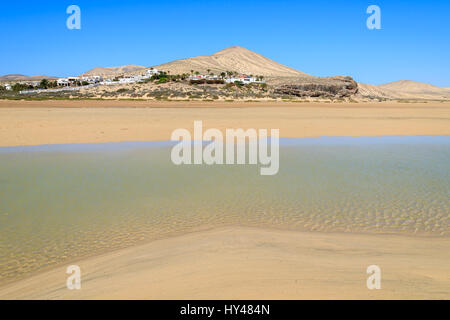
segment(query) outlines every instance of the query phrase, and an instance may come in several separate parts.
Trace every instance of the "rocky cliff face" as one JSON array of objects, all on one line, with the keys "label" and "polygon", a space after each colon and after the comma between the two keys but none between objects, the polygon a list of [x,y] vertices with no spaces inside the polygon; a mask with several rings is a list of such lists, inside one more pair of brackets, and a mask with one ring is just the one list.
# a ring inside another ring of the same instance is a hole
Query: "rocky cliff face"
[{"label": "rocky cliff face", "polygon": [[301,97],[313,97],[336,98],[350,97],[358,92],[358,84],[351,77],[343,76],[341,77],[313,78],[305,78],[287,81],[289,83],[282,83],[274,85],[274,94],[287,95]]}]

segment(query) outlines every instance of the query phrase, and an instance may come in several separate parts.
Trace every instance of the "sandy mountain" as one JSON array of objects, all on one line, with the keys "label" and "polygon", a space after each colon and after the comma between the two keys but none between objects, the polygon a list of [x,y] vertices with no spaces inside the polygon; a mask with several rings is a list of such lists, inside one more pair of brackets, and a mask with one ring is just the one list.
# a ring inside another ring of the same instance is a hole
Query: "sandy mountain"
[{"label": "sandy mountain", "polygon": [[448,89],[425,83],[407,80],[401,80],[381,85],[379,85],[380,88],[394,91],[398,91],[407,93],[430,94],[441,94]]},{"label": "sandy mountain", "polygon": [[215,74],[226,71],[230,71],[237,72],[241,74],[270,76],[293,77],[303,77],[308,75],[302,72],[278,63],[259,54],[238,46],[230,47],[208,56],[201,56],[178,60],[174,61],[154,67],[160,70],[168,71],[172,74],[176,74],[189,73],[193,70],[205,74],[208,69]]},{"label": "sandy mountain", "polygon": [[411,96],[407,95],[409,94],[403,94],[399,92],[391,91],[387,89],[383,89],[376,85],[366,84],[362,83],[358,83],[359,95],[366,97],[380,98],[395,99],[405,99]]},{"label": "sandy mountain", "polygon": [[97,67],[90,70],[83,74],[83,76],[90,76],[94,75],[107,76],[114,76],[118,75],[131,73],[142,70],[147,69],[146,67],[137,65],[124,65],[126,66],[114,67]]},{"label": "sandy mountain", "polygon": [[57,77],[53,77],[49,76],[41,75],[28,76],[20,74],[7,74],[9,75],[0,76],[0,81],[38,81],[44,79],[57,79]]},{"label": "sandy mountain", "polygon": [[440,87],[425,83],[407,80],[401,80],[381,85],[373,85],[358,83],[359,93],[361,96],[377,97],[392,99],[420,99],[431,100],[450,99],[450,90],[445,87]]}]

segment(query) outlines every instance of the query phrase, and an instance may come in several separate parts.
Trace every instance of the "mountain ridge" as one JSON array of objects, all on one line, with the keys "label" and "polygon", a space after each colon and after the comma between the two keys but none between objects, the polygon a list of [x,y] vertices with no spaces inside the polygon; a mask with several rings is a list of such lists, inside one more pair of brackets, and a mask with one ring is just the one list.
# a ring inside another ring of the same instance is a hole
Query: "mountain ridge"
[{"label": "mountain ridge", "polygon": [[405,92],[416,93],[420,93],[439,92],[446,89],[445,87],[440,87],[432,84],[421,82],[410,80],[400,80],[382,84],[377,86],[384,89],[393,90],[400,90]]},{"label": "mountain ridge", "polygon": [[380,97],[390,99],[421,99],[425,100],[432,99],[450,99],[450,88],[446,87],[441,87],[426,83],[409,80],[400,80],[378,85],[373,85],[361,83],[358,83],[359,93],[364,96]]}]

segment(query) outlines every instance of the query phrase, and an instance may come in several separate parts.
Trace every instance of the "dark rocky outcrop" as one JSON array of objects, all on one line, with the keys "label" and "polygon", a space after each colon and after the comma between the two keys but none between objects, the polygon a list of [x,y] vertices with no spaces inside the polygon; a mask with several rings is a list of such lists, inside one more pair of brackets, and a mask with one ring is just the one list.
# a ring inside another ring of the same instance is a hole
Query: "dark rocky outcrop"
[{"label": "dark rocky outcrop", "polygon": [[358,92],[358,84],[354,81],[352,77],[344,76],[339,77],[315,78],[303,78],[289,81],[289,83],[280,84],[274,87],[274,94],[302,97],[313,97],[336,98],[350,97]]}]

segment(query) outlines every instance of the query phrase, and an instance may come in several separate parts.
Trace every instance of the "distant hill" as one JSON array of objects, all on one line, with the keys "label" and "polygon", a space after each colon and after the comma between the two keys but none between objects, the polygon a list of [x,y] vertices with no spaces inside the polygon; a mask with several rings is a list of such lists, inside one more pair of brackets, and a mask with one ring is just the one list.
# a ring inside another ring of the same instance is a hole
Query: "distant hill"
[{"label": "distant hill", "polygon": [[7,74],[9,75],[0,76],[0,81],[37,81],[45,79],[59,79],[56,77],[41,75],[28,76],[20,74]]},{"label": "distant hill", "polygon": [[147,67],[136,65],[124,65],[126,66],[114,67],[97,67],[88,71],[83,74],[83,76],[90,76],[94,75],[107,76],[113,76],[130,73],[134,73],[134,72],[147,69]]},{"label": "distant hill", "polygon": [[399,80],[401,81],[396,81],[381,85],[379,85],[380,88],[385,89],[404,92],[410,93],[427,94],[441,94],[448,89],[444,87],[440,87],[433,85],[425,83],[415,81],[405,80]]},{"label": "distant hill", "polygon": [[155,66],[154,67],[160,70],[168,71],[172,74],[190,73],[192,69],[203,74],[207,73],[208,69],[215,74],[226,71],[231,71],[243,74],[283,77],[302,77],[309,76],[307,74],[276,62],[250,50],[237,46],[233,46],[208,56],[201,56],[178,60]]},{"label": "distant hill", "polygon": [[444,99],[450,99],[450,89],[447,87],[439,87],[434,85],[408,80],[401,80],[399,81],[391,82],[386,84],[378,85],[379,86],[358,83],[359,93],[364,96],[379,97],[393,99],[438,99],[436,100]]},{"label": "distant hill", "polygon": [[[208,56],[201,56],[177,60],[163,64],[154,66],[156,69],[176,74],[191,73],[191,70],[205,74],[209,71],[217,74],[227,71],[237,72],[241,74],[255,75],[260,75],[268,77],[311,77],[302,72],[278,63],[259,54],[238,46],[230,47]],[[106,76],[113,76],[125,74],[133,74],[140,73],[149,68],[137,65],[128,65],[119,67],[98,67],[84,73],[83,76],[97,75]]]}]

